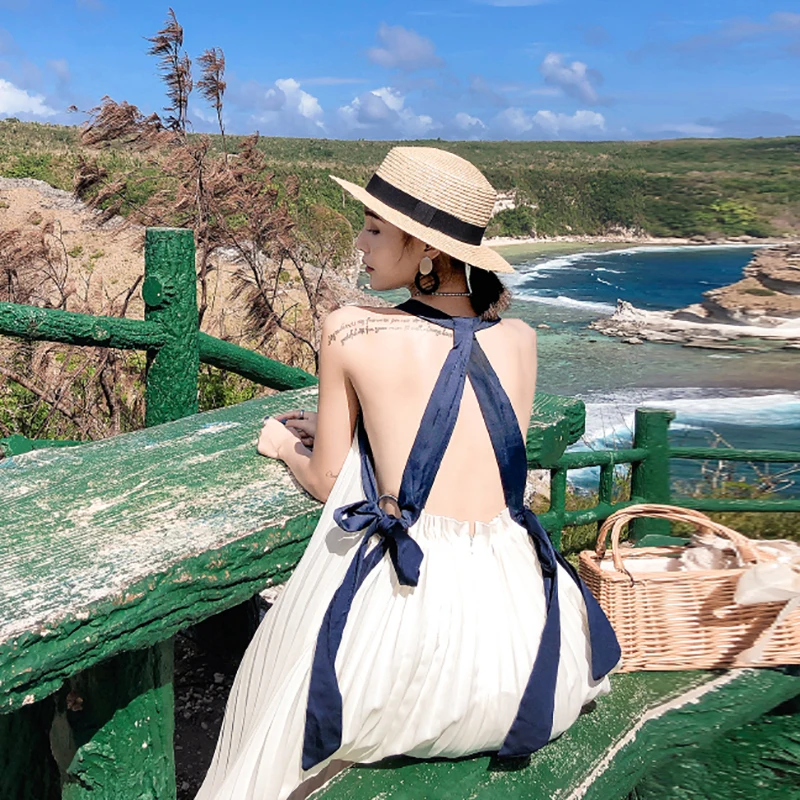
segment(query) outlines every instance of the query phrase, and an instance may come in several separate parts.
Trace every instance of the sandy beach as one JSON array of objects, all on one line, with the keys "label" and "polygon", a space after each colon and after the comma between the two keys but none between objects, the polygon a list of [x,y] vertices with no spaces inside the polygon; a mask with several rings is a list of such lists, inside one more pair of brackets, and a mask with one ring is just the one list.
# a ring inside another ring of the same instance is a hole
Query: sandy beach
[{"label": "sandy beach", "polygon": [[607,236],[559,236],[544,238],[489,237],[485,240],[485,244],[500,251],[507,256],[530,254],[571,253],[589,251],[606,251],[641,246],[692,246],[703,247],[723,245],[735,245],[750,244],[759,246],[778,244],[795,244],[795,240],[777,237],[763,238],[738,237],[734,239],[720,239],[701,241],[687,238],[669,237],[644,237],[638,238]]}]

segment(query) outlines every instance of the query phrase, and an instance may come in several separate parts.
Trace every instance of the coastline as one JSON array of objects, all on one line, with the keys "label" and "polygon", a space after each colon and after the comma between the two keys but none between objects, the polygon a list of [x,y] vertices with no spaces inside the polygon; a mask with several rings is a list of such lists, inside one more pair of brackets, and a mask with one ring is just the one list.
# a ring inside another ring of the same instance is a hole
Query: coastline
[{"label": "coastline", "polygon": [[799,243],[796,239],[777,237],[762,238],[744,237],[706,239],[671,237],[632,237],[608,235],[606,236],[567,236],[514,238],[516,237],[492,237],[484,240],[484,244],[500,251],[502,255],[509,256],[560,253],[566,254],[588,251],[607,251],[642,246],[680,246],[703,247],[730,246],[763,246],[793,244]]}]

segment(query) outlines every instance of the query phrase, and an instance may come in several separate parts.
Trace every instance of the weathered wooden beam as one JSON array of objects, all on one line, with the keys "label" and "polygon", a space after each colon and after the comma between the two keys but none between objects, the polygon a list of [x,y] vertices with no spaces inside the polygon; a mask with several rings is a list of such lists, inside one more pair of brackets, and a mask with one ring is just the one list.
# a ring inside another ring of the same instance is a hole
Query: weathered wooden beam
[{"label": "weathered wooden beam", "polygon": [[176,792],[173,740],[174,727],[173,660],[172,639],[151,648],[120,654],[71,678],[64,689],[67,706],[54,727],[53,748],[64,774],[62,800],[174,800]]},{"label": "weathered wooden beam", "polygon": [[134,350],[157,349],[165,344],[166,337],[160,326],[155,323],[123,318],[96,316],[10,303],[0,302],[0,334],[32,340],[58,342],[79,346],[99,346]]},{"label": "weathered wooden beam", "polygon": [[765,500],[743,498],[739,499],[724,499],[681,497],[672,499],[674,504],[706,512],[722,512],[726,511],[747,512],[800,512],[800,499],[775,500],[771,499]]},{"label": "weathered wooden beam", "polygon": [[800,452],[743,449],[700,447],[670,447],[670,457],[677,458],[700,460],[727,461],[790,463],[800,462]]},{"label": "weathered wooden beam", "polygon": [[301,369],[289,366],[268,358],[258,353],[238,346],[234,344],[200,332],[199,337],[200,362],[235,373],[260,384],[280,391],[300,388],[317,384],[317,378]]},{"label": "weathered wooden beam", "polygon": [[[634,449],[642,449],[647,451],[647,457],[643,460],[634,463],[631,470],[631,498],[642,498],[642,502],[661,504],[669,504],[671,490],[668,433],[670,422],[675,418],[675,412],[655,409],[636,409],[635,414],[633,444]],[[668,520],[640,518],[633,521],[630,526],[631,537],[635,542],[647,535],[670,535],[670,524]]]},{"label": "weathered wooden beam", "polygon": [[317,796],[329,800],[371,800],[378,797],[406,800],[425,798],[440,800],[506,800],[510,798],[546,798],[550,800],[621,800],[649,773],[681,757],[691,746],[710,746],[717,738],[751,721],[800,693],[800,679],[789,670],[736,670],[725,673],[699,672],[646,672],[612,676],[612,694],[602,698],[561,737],[527,759],[499,760],[491,756],[479,756],[457,760],[420,761],[404,758],[388,760],[374,766],[356,766],[345,771]]},{"label": "weathered wooden beam", "polygon": [[615,465],[641,462],[649,455],[647,450],[640,448],[638,449],[624,449],[609,451],[605,450],[595,451],[581,451],[566,453],[559,459],[558,466],[569,469],[578,469],[597,466],[606,467]]},{"label": "weathered wooden beam", "polygon": [[199,326],[196,290],[194,235],[192,230],[165,228],[147,228],[145,242],[145,279],[142,289],[142,296],[145,302],[145,320],[158,326],[164,335],[164,344],[157,350],[149,350],[147,356],[146,401],[145,424],[150,427],[196,413],[198,408],[197,389],[199,361],[199,349],[198,340]]},{"label": "weathered wooden beam", "polygon": [[539,469],[553,467],[564,453],[566,447],[576,442],[585,431],[585,405],[581,400],[540,393],[536,398],[526,437],[526,452],[529,468]]},{"label": "weathered wooden beam", "polygon": [[13,434],[6,438],[0,439],[0,455],[7,456],[21,455],[34,450],[55,447],[61,447],[78,446],[85,442],[69,440],[56,440],[30,439],[20,434]]},{"label": "weathered wooden beam", "polygon": [[56,691],[64,679],[122,651],[152,646],[180,629],[243,601],[271,583],[284,581],[297,563],[315,526],[322,506],[298,487],[283,464],[257,455],[255,445],[262,416],[295,407],[313,408],[316,404],[315,388],[276,395],[73,448],[40,450],[1,461],[0,558],[5,574],[0,586],[0,709],[10,711]]}]

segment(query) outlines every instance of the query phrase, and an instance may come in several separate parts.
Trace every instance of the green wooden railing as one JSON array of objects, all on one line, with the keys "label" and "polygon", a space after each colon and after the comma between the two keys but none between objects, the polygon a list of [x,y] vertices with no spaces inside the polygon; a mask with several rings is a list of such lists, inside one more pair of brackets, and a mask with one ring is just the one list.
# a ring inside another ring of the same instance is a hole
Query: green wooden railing
[{"label": "green wooden railing", "polygon": [[[800,452],[759,450],[753,449],[671,447],[668,440],[669,425],[675,415],[672,411],[652,409],[636,409],[634,423],[633,447],[628,449],[588,451],[565,453],[551,469],[551,496],[549,510],[540,516],[540,521],[554,540],[559,541],[563,528],[601,522],[617,510],[639,503],[673,504],[707,512],[733,511],[740,512],[763,512],[800,511],[800,499],[724,499],[672,495],[669,463],[674,459],[775,463],[800,463]],[[569,511],[565,510],[569,470],[599,466],[598,503],[591,508]],[[665,520],[639,519],[632,524],[631,537],[637,545],[654,546],[667,543],[671,523]],[[631,465],[630,500],[613,502],[616,466],[624,464]]]},{"label": "green wooden railing", "polygon": [[[277,390],[300,388],[317,383],[314,376],[231,343],[202,333],[199,329],[196,291],[194,232],[182,229],[148,228],[145,241],[145,279],[141,290],[145,306],[144,320],[95,316],[11,303],[0,303],[0,334],[31,340],[58,342],[71,345],[143,350],[147,353],[146,404],[145,425],[151,426],[187,416],[198,412],[198,369],[201,362],[230,371]],[[53,445],[52,441],[38,444],[17,435],[0,441],[0,448],[11,455]]]},{"label": "green wooden railing", "polygon": [[[145,320],[93,316],[11,303],[0,303],[0,334],[84,346],[100,346],[147,351],[146,406],[145,425],[151,426],[197,413],[197,375],[200,362],[241,375],[260,384],[278,390],[302,388],[317,383],[314,376],[200,331],[197,316],[194,239],[190,229],[150,228],[146,230],[145,275],[142,293],[145,304]],[[722,460],[775,463],[800,463],[799,452],[732,449],[669,447],[668,432],[674,412],[638,409],[635,416],[633,447],[628,449],[565,453],[551,469],[551,494],[549,510],[540,516],[543,525],[558,544],[564,527],[602,521],[618,509],[640,502],[673,503],[704,511],[800,511],[800,500],[730,499],[671,497],[670,459]],[[599,466],[598,502],[593,508],[566,511],[568,470]],[[46,447],[78,445],[76,441],[32,440],[16,434],[0,441],[0,453],[15,455]],[[669,532],[668,521],[642,518],[633,524],[632,537],[638,543],[654,544]],[[631,500],[612,502],[616,465],[631,464]],[[529,460],[531,467],[544,466]]]}]

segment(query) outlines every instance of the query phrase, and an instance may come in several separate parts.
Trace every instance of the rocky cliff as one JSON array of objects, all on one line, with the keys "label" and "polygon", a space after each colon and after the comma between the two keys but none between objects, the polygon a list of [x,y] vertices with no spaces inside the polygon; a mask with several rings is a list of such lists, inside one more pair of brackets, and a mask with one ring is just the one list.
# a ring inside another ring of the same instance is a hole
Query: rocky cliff
[{"label": "rocky cliff", "polygon": [[717,346],[722,342],[756,338],[785,340],[787,348],[800,348],[800,245],[793,244],[760,249],[745,268],[743,279],[733,284],[706,292],[702,302],[671,312],[643,311],[620,299],[615,314],[590,324],[592,328],[608,335],[621,337],[633,344],[645,341],[675,342],[693,346]]}]

